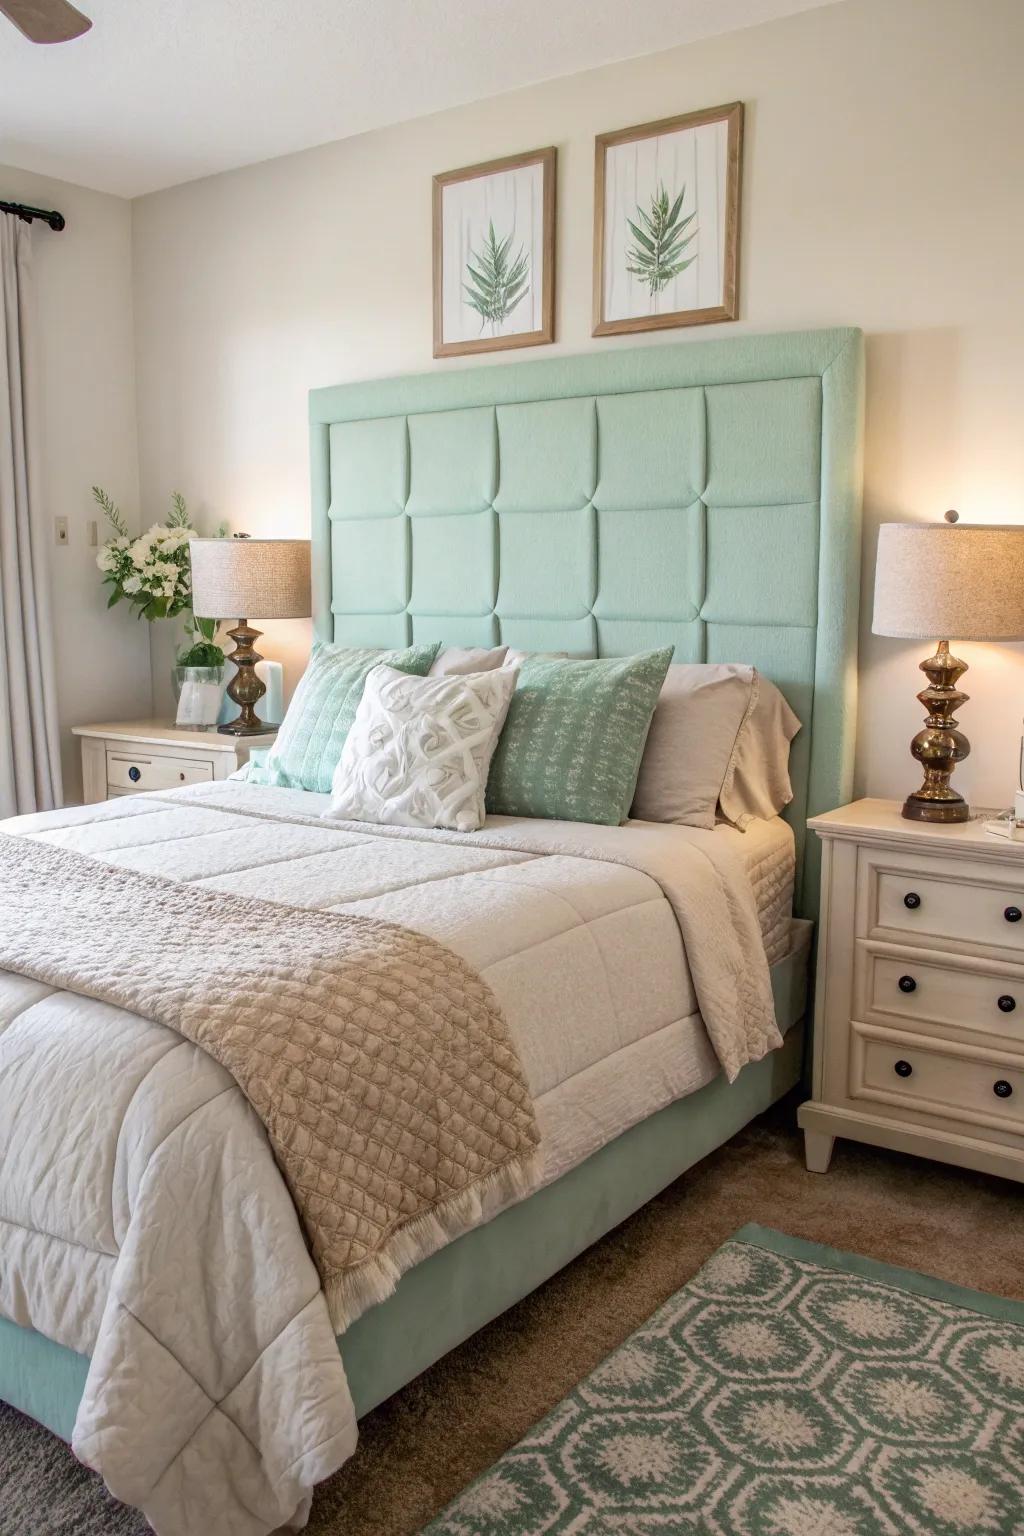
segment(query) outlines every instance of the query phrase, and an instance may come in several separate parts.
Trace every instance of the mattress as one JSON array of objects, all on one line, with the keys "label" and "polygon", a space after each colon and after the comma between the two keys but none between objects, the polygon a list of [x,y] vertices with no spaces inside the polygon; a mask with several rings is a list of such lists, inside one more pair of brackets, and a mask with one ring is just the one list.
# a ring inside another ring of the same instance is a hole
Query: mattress
[{"label": "mattress", "polygon": [[721,822],[715,829],[714,836],[735,849],[752,887],[767,958],[770,966],[790,951],[795,871],[795,842],[792,828],[780,816],[769,820],[751,819],[742,832]]}]

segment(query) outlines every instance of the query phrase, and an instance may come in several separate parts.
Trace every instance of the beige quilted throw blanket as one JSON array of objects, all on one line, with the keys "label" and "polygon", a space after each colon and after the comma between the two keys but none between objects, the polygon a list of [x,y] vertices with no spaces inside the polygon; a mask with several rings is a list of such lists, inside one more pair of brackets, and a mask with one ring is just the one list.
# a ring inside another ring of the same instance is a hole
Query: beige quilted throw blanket
[{"label": "beige quilted throw blanket", "polygon": [[298,1209],[336,1328],[391,1292],[400,1273],[474,1224],[483,1209],[529,1193],[539,1180],[538,1133],[530,1094],[505,1022],[489,987],[462,959],[432,939],[383,920],[234,898],[104,865],[79,853],[0,833],[0,967],[83,996],[101,999],[174,1029],[227,1068],[262,1121]]}]

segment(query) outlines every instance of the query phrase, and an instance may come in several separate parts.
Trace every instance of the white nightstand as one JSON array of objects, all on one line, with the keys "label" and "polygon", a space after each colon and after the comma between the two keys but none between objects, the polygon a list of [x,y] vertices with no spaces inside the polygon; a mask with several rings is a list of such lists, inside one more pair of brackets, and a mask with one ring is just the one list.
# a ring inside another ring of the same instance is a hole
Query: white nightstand
[{"label": "white nightstand", "polygon": [[73,727],[73,733],[82,739],[83,802],[88,804],[127,794],[175,788],[188,784],[224,779],[247,762],[251,750],[271,747],[277,731],[244,737],[180,727],[162,720],[145,720],[125,723],[106,723]]},{"label": "white nightstand", "polygon": [[824,843],[813,1065],[813,1099],[799,1108],[808,1169],[826,1172],[835,1136],[846,1137],[1024,1181],[1024,846],[984,832],[981,818],[948,828],[903,820],[897,802],[862,800],[808,822]]}]

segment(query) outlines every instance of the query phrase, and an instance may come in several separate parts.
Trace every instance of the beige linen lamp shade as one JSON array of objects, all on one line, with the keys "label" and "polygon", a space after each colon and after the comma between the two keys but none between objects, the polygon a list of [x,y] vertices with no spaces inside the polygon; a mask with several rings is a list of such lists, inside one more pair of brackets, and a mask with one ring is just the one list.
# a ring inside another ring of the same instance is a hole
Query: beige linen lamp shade
[{"label": "beige linen lamp shade", "polygon": [[193,611],[200,617],[220,618],[240,616],[261,619],[308,617],[311,611],[310,541],[297,539],[224,538],[191,540]]},{"label": "beige linen lamp shade", "polygon": [[919,664],[929,683],[917,696],[927,711],[924,729],[912,738],[911,753],[924,767],[924,783],[904,802],[903,817],[926,822],[955,823],[969,820],[969,805],[949,783],[955,765],[971,752],[954,714],[969,698],[956,687],[968,665],[949,653],[949,640],[1015,640],[1024,638],[1024,526],[958,524],[955,511],[939,524],[883,524],[879,531],[872,629],[875,634],[938,641],[936,653]]},{"label": "beige linen lamp shade", "polygon": [[310,616],[311,610],[310,541],[294,539],[254,539],[240,537],[190,540],[193,612],[199,617],[221,619],[240,616],[235,628],[228,631],[236,646],[229,656],[237,670],[226,690],[241,710],[236,720],[219,727],[220,732],[238,735],[261,733],[268,729],[255,713],[255,705],[266,690],[254,668],[261,657],[253,647],[261,632],[248,626],[248,618],[279,619]]},{"label": "beige linen lamp shade", "polygon": [[879,530],[873,621],[873,633],[900,638],[984,640],[1015,640],[1024,638],[1024,526],[916,523],[885,523]]}]

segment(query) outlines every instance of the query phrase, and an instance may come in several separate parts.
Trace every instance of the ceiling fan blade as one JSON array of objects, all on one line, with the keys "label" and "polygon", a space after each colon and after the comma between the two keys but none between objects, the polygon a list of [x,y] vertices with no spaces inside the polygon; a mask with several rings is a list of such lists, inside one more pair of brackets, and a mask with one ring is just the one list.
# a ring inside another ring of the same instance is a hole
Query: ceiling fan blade
[{"label": "ceiling fan blade", "polygon": [[0,11],[33,43],[48,44],[68,41],[82,35],[91,28],[92,22],[66,0],[0,0]]}]

